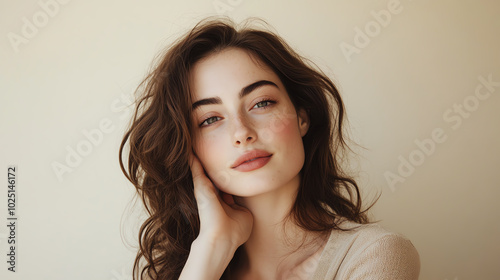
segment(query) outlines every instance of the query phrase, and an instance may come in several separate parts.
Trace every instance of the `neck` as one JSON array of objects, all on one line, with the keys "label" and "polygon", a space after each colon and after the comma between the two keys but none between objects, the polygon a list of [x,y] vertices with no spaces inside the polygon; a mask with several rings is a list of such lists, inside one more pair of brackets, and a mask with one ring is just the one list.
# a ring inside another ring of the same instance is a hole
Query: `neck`
[{"label": "neck", "polygon": [[287,219],[296,197],[300,182],[300,177],[298,176],[287,184],[277,189],[270,192],[251,197],[237,198],[237,202],[247,208],[252,212],[254,220],[252,232],[249,239],[244,245],[243,255],[244,263],[242,269],[246,275],[253,275],[261,279],[281,279],[283,275],[312,255],[319,250],[317,245],[302,247],[298,250],[301,244],[306,245],[310,243],[318,244],[318,242],[310,242],[321,234],[314,234],[306,231],[298,226],[291,220]]}]

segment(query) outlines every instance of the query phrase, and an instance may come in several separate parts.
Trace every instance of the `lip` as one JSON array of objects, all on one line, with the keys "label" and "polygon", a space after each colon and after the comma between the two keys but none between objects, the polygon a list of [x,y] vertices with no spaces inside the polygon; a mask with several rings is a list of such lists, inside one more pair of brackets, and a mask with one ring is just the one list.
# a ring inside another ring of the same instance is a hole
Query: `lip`
[{"label": "lip", "polygon": [[263,150],[252,150],[242,155],[238,158],[236,160],[230,168],[245,172],[254,170],[259,168],[265,165],[269,161],[272,154]]}]

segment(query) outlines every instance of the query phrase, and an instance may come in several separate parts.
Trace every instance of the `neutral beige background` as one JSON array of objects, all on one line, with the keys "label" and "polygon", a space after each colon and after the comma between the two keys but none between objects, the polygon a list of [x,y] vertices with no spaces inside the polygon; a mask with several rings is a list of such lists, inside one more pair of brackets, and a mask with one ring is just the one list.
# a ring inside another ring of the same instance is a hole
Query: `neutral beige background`
[{"label": "neutral beige background", "polygon": [[[0,0],[0,145],[0,198],[0,218],[6,223],[6,170],[9,163],[18,165],[18,273],[9,273],[4,260],[0,266],[0,279],[131,279],[129,271],[136,249],[123,243],[122,239],[134,244],[140,214],[127,207],[134,191],[118,168],[118,146],[130,113],[126,109],[135,86],[145,74],[154,56],[171,41],[205,16],[218,14],[214,5],[227,4],[225,14],[239,21],[250,16],[263,17],[302,54],[316,62],[339,86],[345,99],[353,136],[365,148],[353,164],[366,197],[383,192],[372,214],[386,227],[409,236],[420,253],[422,262],[421,279],[497,279],[500,275],[500,205],[500,147],[500,85],[491,87],[490,95],[479,100],[474,95],[480,76],[500,82],[500,4],[496,1],[448,1],[401,0],[398,5],[392,1],[260,1],[240,0],[158,1],[61,1],[14,1]],[[384,174],[391,172],[397,175],[401,159],[411,160],[417,165],[404,182],[388,183]],[[54,164],[67,165],[65,157],[78,148],[89,153],[58,178],[53,168]],[[441,130],[441,141],[427,154],[420,152],[416,142],[430,138],[435,129]],[[356,48],[357,29],[371,31],[369,41],[358,41],[358,52],[345,56],[340,46],[349,44]],[[375,15],[389,6],[396,5],[386,26],[377,24]],[[5,260],[7,228],[3,225],[0,229],[0,259]],[[97,129],[106,130],[91,144],[84,133]],[[465,102],[468,109],[462,116],[453,109]],[[42,3],[52,3],[46,12]],[[36,30],[25,27],[35,22]],[[488,94],[484,86],[478,93]]]}]

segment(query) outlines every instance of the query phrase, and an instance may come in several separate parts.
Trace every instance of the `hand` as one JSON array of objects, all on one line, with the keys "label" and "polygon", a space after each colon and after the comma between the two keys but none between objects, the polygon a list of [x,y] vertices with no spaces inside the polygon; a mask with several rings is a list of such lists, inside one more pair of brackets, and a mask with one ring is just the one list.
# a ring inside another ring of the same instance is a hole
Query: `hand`
[{"label": "hand", "polygon": [[200,222],[200,233],[197,239],[201,239],[208,242],[223,241],[228,241],[234,246],[234,250],[247,241],[250,236],[253,224],[253,216],[249,210],[235,203],[233,196],[222,192],[219,193],[210,179],[205,175],[204,170],[198,158],[194,154],[190,154],[190,166],[193,178],[194,192],[198,207]]}]

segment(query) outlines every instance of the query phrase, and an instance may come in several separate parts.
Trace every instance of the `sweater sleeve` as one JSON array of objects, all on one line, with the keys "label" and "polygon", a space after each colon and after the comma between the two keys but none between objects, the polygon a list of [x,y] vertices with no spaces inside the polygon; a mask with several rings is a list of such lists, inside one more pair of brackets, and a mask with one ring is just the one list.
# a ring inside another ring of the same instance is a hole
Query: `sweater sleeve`
[{"label": "sweater sleeve", "polygon": [[351,259],[352,263],[347,266],[344,276],[335,279],[360,280],[380,280],[384,279],[391,280],[414,280],[418,279],[420,270],[420,261],[418,253],[411,241],[400,235],[392,233],[380,237],[368,245]]}]

